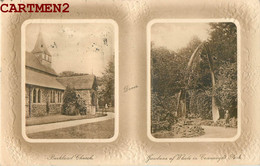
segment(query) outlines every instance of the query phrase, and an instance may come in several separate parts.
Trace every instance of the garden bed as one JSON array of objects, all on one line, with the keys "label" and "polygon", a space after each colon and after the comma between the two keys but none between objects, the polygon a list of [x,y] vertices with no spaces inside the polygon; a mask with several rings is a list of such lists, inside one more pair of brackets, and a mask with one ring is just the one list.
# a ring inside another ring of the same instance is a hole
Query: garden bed
[{"label": "garden bed", "polygon": [[171,126],[171,128],[168,132],[168,130],[162,130],[151,134],[156,138],[184,138],[197,137],[202,135],[205,134],[204,130],[200,125],[192,123],[194,122],[192,121],[188,121],[180,120],[179,122]]}]

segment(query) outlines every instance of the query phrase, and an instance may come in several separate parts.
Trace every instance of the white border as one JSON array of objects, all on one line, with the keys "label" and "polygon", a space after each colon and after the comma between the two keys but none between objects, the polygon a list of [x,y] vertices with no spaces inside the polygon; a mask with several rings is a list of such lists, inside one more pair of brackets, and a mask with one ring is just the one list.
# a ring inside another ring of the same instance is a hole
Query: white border
[{"label": "white border", "polygon": [[[118,25],[114,20],[110,19],[31,19],[23,22],[21,30],[21,75],[22,73],[21,80],[22,78],[21,85],[22,88],[21,93],[22,91],[21,96],[22,120],[22,135],[27,142],[36,143],[48,143],[52,142],[53,143],[57,142],[61,143],[80,142],[102,143],[103,142],[111,142],[116,140],[118,136],[119,130],[119,82],[118,75],[119,77],[119,72],[118,68],[119,64],[118,49],[119,51],[118,42],[118,33],[119,35],[118,29]],[[32,139],[27,137],[25,130],[26,125],[25,120],[25,115],[26,117],[25,110],[25,51],[26,53],[25,44],[25,34],[26,26],[31,23],[41,23],[45,24],[50,23],[50,24],[55,23],[65,24],[74,23],[79,23],[77,24],[86,23],[109,23],[113,25],[114,27],[114,44],[115,56],[114,60],[115,64],[115,91],[114,89],[115,97],[115,112],[114,110],[115,116],[115,120],[114,135],[112,138],[106,139]]]},{"label": "white border", "polygon": [[[232,142],[238,139],[241,133],[241,68],[240,64],[241,60],[241,46],[240,29],[240,25],[238,21],[234,19],[155,19],[150,21],[147,25],[147,134],[150,140],[156,142]],[[156,138],[152,136],[151,131],[151,68],[150,64],[151,52],[151,44],[150,46],[151,38],[151,29],[153,24],[158,23],[211,23],[222,22],[232,22],[236,25],[237,29],[237,90],[238,94],[237,99],[238,99],[237,104],[237,109],[238,113],[237,116],[238,122],[237,133],[234,137],[228,138]]]},{"label": "white border", "polygon": [[[0,11],[0,118],[2,118],[2,51],[3,53],[2,46],[2,27],[3,29],[2,24],[2,14]],[[0,147],[2,147],[2,132],[0,132]],[[0,123],[0,131],[2,131],[2,123]],[[3,161],[2,158],[4,156],[0,155],[0,161],[2,161]],[[0,154],[2,154],[2,148],[0,148]],[[0,162],[0,166],[2,163]]]}]

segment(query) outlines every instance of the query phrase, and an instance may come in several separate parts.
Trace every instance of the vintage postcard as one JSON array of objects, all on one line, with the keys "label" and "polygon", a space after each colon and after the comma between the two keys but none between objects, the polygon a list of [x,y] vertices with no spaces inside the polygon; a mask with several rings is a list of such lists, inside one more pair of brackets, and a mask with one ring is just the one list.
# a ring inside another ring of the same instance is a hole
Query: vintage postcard
[{"label": "vintage postcard", "polygon": [[0,0],[0,54],[1,58],[0,75],[1,85],[0,138],[0,166],[19,166],[118,165],[186,165],[217,165],[221,166],[236,165],[260,165],[260,106],[259,102],[260,94],[260,18],[259,0],[181,0],[69,0],[65,1],[45,0]]},{"label": "vintage postcard", "polygon": [[148,135],[151,140],[164,142],[171,141],[197,141],[201,142],[206,141],[233,141],[239,137],[240,133],[240,124],[239,96],[238,89],[240,82],[238,79],[239,72],[238,68],[240,52],[240,31],[238,22],[234,20],[154,20],[150,22],[147,28],[148,44],[148,79],[150,83],[148,87]]},{"label": "vintage postcard", "polygon": [[117,72],[117,26],[115,22],[111,20],[28,20],[22,24],[22,74],[23,78],[22,85],[24,91],[22,94],[22,102],[24,105],[22,112],[22,123],[23,135],[26,140],[30,142],[70,142],[81,141],[92,142],[113,141],[117,136],[118,131]]}]

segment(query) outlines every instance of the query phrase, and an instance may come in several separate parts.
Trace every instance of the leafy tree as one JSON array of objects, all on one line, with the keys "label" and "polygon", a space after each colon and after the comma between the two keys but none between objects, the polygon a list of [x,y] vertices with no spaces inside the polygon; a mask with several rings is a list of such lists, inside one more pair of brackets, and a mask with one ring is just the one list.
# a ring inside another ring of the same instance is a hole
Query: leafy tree
[{"label": "leafy tree", "polygon": [[99,103],[106,104],[112,104],[110,105],[114,106],[114,87],[115,75],[114,62],[112,61],[110,61],[103,75],[100,79],[101,84],[98,89],[98,95]]},{"label": "leafy tree", "polygon": [[234,23],[214,23],[210,24],[211,30],[210,34],[209,45],[210,52],[214,58],[214,67],[216,78],[216,92],[220,108],[222,112],[222,118],[224,110],[228,109],[231,113],[231,117],[237,117],[237,29]]},{"label": "leafy tree", "polygon": [[165,48],[161,47],[157,48],[158,47],[154,47],[151,51],[151,60],[152,84],[152,90],[160,95],[172,95],[176,93],[178,93],[180,88],[183,88],[183,83],[184,71],[183,69],[184,65],[183,61],[183,57],[177,55],[174,51],[170,51]]}]

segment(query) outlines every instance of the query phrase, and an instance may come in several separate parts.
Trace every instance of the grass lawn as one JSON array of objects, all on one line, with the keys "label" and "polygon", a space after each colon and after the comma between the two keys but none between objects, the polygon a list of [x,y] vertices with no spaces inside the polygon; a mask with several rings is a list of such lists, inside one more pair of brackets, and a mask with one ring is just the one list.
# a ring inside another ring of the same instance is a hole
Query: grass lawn
[{"label": "grass lawn", "polygon": [[81,115],[71,116],[58,114],[56,115],[51,115],[39,117],[34,117],[26,118],[26,126],[30,126],[35,125],[45,124],[59,122],[69,121],[74,120],[87,119],[99,117],[104,116],[107,116],[104,114],[105,115],[101,115],[103,114],[98,112],[94,115]]},{"label": "grass lawn", "polygon": [[110,119],[110,120],[101,121],[101,122],[90,123],[82,125],[71,127],[53,130],[49,131],[27,134],[28,137],[34,139],[106,139],[110,138],[114,136],[114,119]]}]

